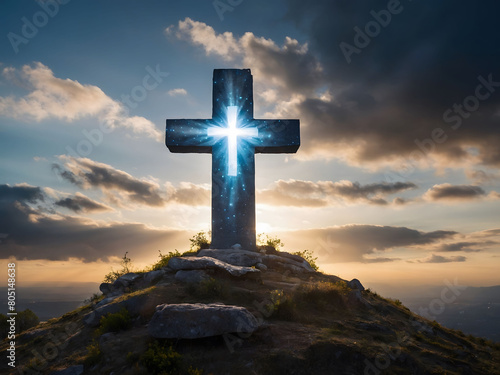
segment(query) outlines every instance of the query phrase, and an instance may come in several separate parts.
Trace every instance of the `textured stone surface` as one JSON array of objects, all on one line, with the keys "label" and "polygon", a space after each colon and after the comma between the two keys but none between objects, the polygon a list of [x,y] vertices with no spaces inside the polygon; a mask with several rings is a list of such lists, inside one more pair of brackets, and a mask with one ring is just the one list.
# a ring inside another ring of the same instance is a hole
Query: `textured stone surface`
[{"label": "textured stone surface", "polygon": [[156,338],[166,338],[191,339],[215,336],[230,333],[250,333],[256,330],[258,326],[257,320],[247,309],[237,306],[229,306],[221,304],[166,304],[157,306],[156,311],[151,320],[148,327],[149,334]]},{"label": "textured stone surface", "polygon": [[352,289],[356,289],[360,291],[364,291],[365,289],[361,283],[358,279],[353,279],[346,284]]},{"label": "textured stone surface", "polygon": [[168,266],[170,269],[177,270],[189,270],[212,269],[219,269],[227,272],[233,276],[242,276],[248,274],[257,273],[261,272],[258,270],[250,267],[246,267],[234,266],[230,264],[226,263],[214,258],[206,257],[175,257],[169,260]]},{"label": "textured stone surface", "polygon": [[283,257],[279,255],[264,255],[262,258],[263,262],[267,267],[276,269],[283,268],[295,272],[299,273],[306,272],[316,272],[312,268],[303,258],[299,257],[303,261],[301,262],[297,261],[288,257]]},{"label": "textured stone surface", "polygon": [[[229,248],[234,244],[240,244],[244,249],[254,250],[256,246],[255,211],[255,153],[295,153],[300,145],[299,120],[257,120],[253,118],[253,78],[249,69],[215,69],[213,76],[213,104],[212,119],[206,120],[168,119],[166,129],[166,144],[171,152],[186,153],[212,153],[212,236],[211,247],[216,248]],[[230,107],[237,107],[233,126],[228,115]],[[231,125],[233,132],[228,130]]]},{"label": "textured stone surface", "polygon": [[262,257],[259,253],[248,251],[243,250],[227,249],[205,249],[200,251],[197,255],[199,257],[203,257],[205,256],[217,259],[232,265],[247,267],[255,266],[257,264],[262,262]]},{"label": "textured stone surface", "polygon": [[154,270],[156,271],[151,271],[144,274],[144,280],[146,284],[150,285],[158,281],[164,276],[166,272],[163,270]]},{"label": "textured stone surface", "polygon": [[108,283],[101,283],[99,288],[101,292],[105,295],[110,293],[114,290],[113,285],[114,284]]},{"label": "textured stone surface", "polygon": [[176,272],[175,276],[175,280],[187,283],[198,283],[204,280],[209,279],[209,276],[202,270],[180,270]]},{"label": "textured stone surface", "polygon": [[97,308],[86,315],[83,318],[84,323],[88,326],[92,327],[96,327],[99,325],[101,317],[107,314],[119,312],[122,308],[126,308],[130,313],[131,315],[135,315],[139,314],[149,298],[147,294],[140,294],[119,302],[113,302]]},{"label": "textured stone surface", "polygon": [[141,277],[139,274],[133,273],[128,273],[126,274],[121,276],[116,280],[112,283],[114,288],[123,287],[127,287],[132,283]]}]

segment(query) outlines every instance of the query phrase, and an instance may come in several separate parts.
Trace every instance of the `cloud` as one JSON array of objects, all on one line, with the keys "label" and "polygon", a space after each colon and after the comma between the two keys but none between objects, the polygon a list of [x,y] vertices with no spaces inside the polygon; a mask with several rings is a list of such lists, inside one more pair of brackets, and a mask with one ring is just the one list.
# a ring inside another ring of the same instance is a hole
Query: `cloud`
[{"label": "cloud", "polygon": [[191,183],[181,182],[179,187],[175,188],[172,184],[168,183],[167,186],[167,193],[170,202],[175,202],[179,204],[183,204],[193,206],[206,206],[210,205],[211,193],[210,187],[207,185],[198,185]]},{"label": "cloud", "polygon": [[484,197],[486,194],[484,190],[481,187],[472,185],[453,185],[446,183],[445,184],[435,185],[431,188],[424,194],[424,198],[433,201],[445,200],[454,201],[463,201],[472,200]]},{"label": "cloud", "polygon": [[85,262],[91,262],[99,260],[107,261],[112,257],[121,256],[126,250],[133,254],[152,253],[171,244],[176,246],[188,237],[188,232],[172,230],[156,230],[139,223],[99,223],[84,219],[60,215],[46,215],[24,204],[12,202],[8,203],[2,202],[0,206],[0,226],[7,236],[0,244],[0,257],[4,259],[13,256],[20,260],[44,259],[51,260],[67,260],[71,258],[81,259]]},{"label": "cloud", "polygon": [[436,251],[443,252],[455,252],[459,251],[468,252],[478,252],[482,250],[478,248],[490,247],[499,244],[499,242],[493,241],[474,242],[466,241],[461,242],[450,243],[439,245],[436,249]]},{"label": "cloud", "polygon": [[377,205],[387,205],[388,203],[384,198],[385,196],[416,188],[415,184],[408,182],[402,182],[390,183],[384,182],[362,185],[357,182],[343,181],[338,182],[326,181],[320,181],[316,182],[296,180],[278,180],[271,188],[262,190],[258,192],[258,202],[266,204],[277,205],[307,207],[320,207],[342,203],[355,203],[359,202]]},{"label": "cloud", "polygon": [[178,96],[186,96],[188,94],[186,90],[182,88],[177,88],[168,91],[168,95],[173,96],[171,97]]},{"label": "cloud", "polygon": [[123,207],[130,204],[137,205],[144,205],[152,207],[160,207],[174,203],[195,206],[205,206],[210,204],[210,188],[206,185],[196,185],[191,183],[181,182],[179,186],[175,187],[170,183],[166,183],[166,188],[162,188],[157,182],[150,180],[137,178],[124,171],[115,168],[109,165],[97,162],[87,158],[75,158],[61,155],[62,164],[54,164],[53,169],[57,171],[62,178],[71,183],[84,189],[98,188],[105,194],[110,204]]},{"label": "cloud", "polygon": [[214,54],[218,55],[229,61],[233,60],[235,56],[240,52],[240,47],[231,32],[226,32],[218,35],[213,28],[201,22],[194,21],[187,17],[184,21],[179,21],[177,29],[175,32],[175,27],[170,27],[165,30],[167,34],[175,33],[176,37],[183,40],[185,38],[195,45],[202,46],[207,54],[207,55]]},{"label": "cloud", "polygon": [[296,40],[286,36],[283,46],[279,46],[270,39],[257,37],[249,31],[239,38],[234,36],[232,32],[225,32],[219,35],[210,25],[187,18],[178,22],[177,26],[172,25],[166,30],[167,34],[174,35],[179,39],[187,41],[204,49],[206,54],[217,56],[236,65],[252,69],[255,79],[262,83],[275,85],[283,89],[297,91],[304,94],[313,90],[316,86],[321,84],[322,72],[322,66],[313,54],[308,53],[308,44],[301,44]]},{"label": "cloud", "polygon": [[93,188],[99,188],[104,192],[110,194],[117,192],[123,195],[123,198],[127,201],[155,207],[164,206],[167,202],[167,198],[161,190],[159,185],[155,182],[137,178],[123,171],[116,169],[109,165],[97,162],[87,158],[74,158],[65,156],[61,158],[64,162],[63,167],[57,164],[53,165],[56,170],[62,171],[61,176],[68,181],[86,189]]},{"label": "cloud", "polygon": [[77,213],[82,212],[86,213],[93,212],[109,211],[113,209],[112,208],[89,198],[82,194],[78,192],[74,195],[76,196],[61,199],[55,202],[55,205],[66,208]]},{"label": "cloud", "polygon": [[5,184],[0,184],[0,203],[5,201],[10,202],[35,203],[38,201],[43,201],[45,197],[44,193],[40,187],[36,187],[25,184],[19,184],[12,186]]},{"label": "cloud", "polygon": [[456,256],[446,257],[438,255],[433,254],[429,257],[424,259],[418,260],[415,262],[422,263],[441,263],[460,262],[464,262],[468,259],[464,256]]},{"label": "cloud", "polygon": [[[298,0],[287,0],[287,18],[307,36],[309,42],[304,44],[288,37],[280,47],[273,41],[246,32],[242,37],[227,32],[218,34],[210,25],[187,18],[168,28],[170,34],[202,48],[207,55],[220,57],[236,66],[251,68],[264,93],[256,98],[274,101],[269,115],[301,118],[303,144],[296,157],[303,159],[340,159],[349,164],[372,169],[390,166],[400,171],[424,167],[470,167],[474,164],[500,168],[498,109],[500,102],[497,85],[500,80],[500,57],[489,54],[490,46],[496,43],[493,25],[500,6],[493,2],[483,5],[468,3],[458,4],[449,0],[427,5],[413,2],[405,4],[401,13],[392,16],[392,20],[349,64],[338,45],[343,42],[354,43],[355,27],[363,28],[373,17],[370,12],[387,8],[387,1],[376,1],[358,5],[326,0],[319,0],[312,5]],[[481,84],[487,99],[479,101],[479,108],[462,116],[455,111],[471,96],[476,96],[476,88]],[[474,13],[475,23],[468,28],[459,27]],[[494,82],[489,93],[484,84],[485,79]],[[442,22],[442,14],[450,16]]]},{"label": "cloud", "polygon": [[39,122],[45,120],[56,119],[68,122],[73,122],[84,117],[96,117],[100,123],[108,129],[126,128],[134,133],[148,136],[160,140],[163,136],[162,132],[158,131],[152,122],[143,117],[128,115],[128,108],[118,101],[114,100],[108,96],[97,86],[82,84],[74,80],[57,78],[51,70],[40,62],[36,62],[33,66],[26,65],[20,70],[10,67],[3,69],[3,75],[12,82],[28,90],[28,94],[22,97],[8,96],[0,98],[0,115],[24,121],[34,121]]},{"label": "cloud", "polygon": [[467,170],[466,172],[466,176],[470,179],[474,181],[478,184],[484,184],[494,182],[498,180],[500,180],[500,174],[494,173],[489,173],[483,170]]},{"label": "cloud", "polygon": [[456,231],[439,231],[425,232],[405,227],[366,225],[359,224],[317,229],[312,229],[290,232],[279,233],[280,238],[283,238],[285,243],[292,242],[296,248],[306,248],[311,250],[320,257],[322,262],[334,263],[343,262],[356,262],[371,263],[396,260],[398,258],[380,257],[380,252],[388,252],[402,248],[421,247],[426,245],[430,247],[444,240],[452,238],[458,234]]}]

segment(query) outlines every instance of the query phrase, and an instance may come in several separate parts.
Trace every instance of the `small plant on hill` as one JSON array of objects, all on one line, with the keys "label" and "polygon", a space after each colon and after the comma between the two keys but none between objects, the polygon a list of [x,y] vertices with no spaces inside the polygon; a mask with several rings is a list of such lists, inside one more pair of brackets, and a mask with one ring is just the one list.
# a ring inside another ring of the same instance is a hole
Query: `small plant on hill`
[{"label": "small plant on hill", "polygon": [[284,247],[284,243],[276,236],[272,237],[267,234],[261,234],[257,235],[257,242],[258,246],[264,246],[264,247],[268,246],[273,248],[278,251],[282,248]]},{"label": "small plant on hill", "polygon": [[120,263],[121,267],[121,269],[117,271],[112,270],[112,271],[107,274],[104,278],[104,282],[109,283],[111,283],[118,279],[119,277],[131,272],[132,272],[133,268],[131,258],[127,257],[128,252],[126,252],[123,257]]},{"label": "small plant on hill", "polygon": [[111,313],[101,317],[100,324],[98,331],[99,334],[103,334],[109,332],[117,332],[123,330],[129,329],[132,325],[132,320],[129,312],[126,308],[122,308],[119,312],[115,313]]},{"label": "small plant on hill", "polygon": [[162,268],[166,266],[171,258],[175,257],[179,257],[182,255],[181,254],[176,248],[174,252],[170,252],[167,254],[162,254],[161,250],[158,250],[160,260],[159,260],[154,264],[150,267],[150,270],[154,271]]},{"label": "small plant on hill", "polygon": [[190,250],[193,251],[198,251],[202,249],[206,249],[210,247],[211,243],[212,242],[208,239],[211,237],[211,231],[206,232],[202,231],[200,231],[191,238],[190,239],[191,245]]},{"label": "small plant on hill", "polygon": [[291,254],[300,256],[305,259],[314,270],[317,271],[319,270],[319,267],[316,262],[318,258],[314,257],[314,253],[310,250],[302,250],[304,251],[300,251],[294,252]]},{"label": "small plant on hill", "polygon": [[[17,312],[16,321],[16,333],[20,333],[38,325],[40,321],[38,317],[34,312],[29,309],[23,311]],[[2,314],[0,314],[0,334],[2,338],[6,338],[10,325],[8,322],[9,316]]]},{"label": "small plant on hill", "polygon": [[89,368],[93,366],[94,366],[100,362],[103,356],[103,354],[101,351],[99,344],[96,340],[93,340],[91,344],[86,347],[87,351],[87,356],[84,361],[84,365]]},{"label": "small plant on hill", "polygon": [[161,344],[159,341],[155,341],[150,344],[147,351],[140,357],[140,363],[148,369],[148,374],[159,375],[175,375],[179,374],[194,375],[201,375],[203,372],[190,366],[188,367],[182,362],[182,357],[172,346],[165,343]]},{"label": "small plant on hill", "polygon": [[105,298],[103,294],[95,293],[92,296],[85,300],[84,301],[85,304],[93,304],[98,302]]},{"label": "small plant on hill", "polygon": [[296,304],[293,299],[290,295],[286,294],[281,290],[273,290],[270,295],[272,314],[273,317],[279,319],[289,321],[293,321],[296,317]]}]

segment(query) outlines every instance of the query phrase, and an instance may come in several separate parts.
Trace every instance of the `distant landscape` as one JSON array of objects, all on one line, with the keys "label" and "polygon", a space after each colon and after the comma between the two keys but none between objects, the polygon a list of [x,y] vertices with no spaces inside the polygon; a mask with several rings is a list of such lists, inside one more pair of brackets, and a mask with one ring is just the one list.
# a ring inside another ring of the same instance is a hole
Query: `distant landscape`
[{"label": "distant landscape", "polygon": [[[398,299],[413,312],[431,319],[449,328],[462,330],[465,333],[500,342],[500,286],[480,287],[468,287],[459,294],[453,303],[438,303],[432,306],[432,301],[436,299],[440,301],[442,292],[445,286],[429,286],[410,288],[400,288],[392,286],[374,284],[373,289],[383,296]],[[430,310],[430,306],[434,307],[434,311],[442,310],[442,312],[433,314],[429,311],[430,318],[421,312],[426,310]]]},{"label": "distant landscape", "polygon": [[[453,303],[445,304],[436,304],[442,312],[434,315],[429,312],[431,319],[435,319],[439,323],[449,328],[461,330],[465,333],[500,342],[500,286],[492,286],[490,287],[469,287],[463,290]],[[83,305],[85,300],[99,291],[99,283],[74,283],[69,285],[52,287],[46,286],[21,288],[18,292],[18,309],[23,310],[27,308],[33,311],[43,321],[60,316]],[[402,287],[379,284],[367,284],[366,286],[377,292],[384,297],[398,299],[413,312],[425,316],[422,309],[429,309],[433,300],[440,298],[444,286],[427,286],[415,288]],[[1,311],[8,311],[5,302],[1,306]],[[0,288],[0,293],[6,293],[5,288]]]}]

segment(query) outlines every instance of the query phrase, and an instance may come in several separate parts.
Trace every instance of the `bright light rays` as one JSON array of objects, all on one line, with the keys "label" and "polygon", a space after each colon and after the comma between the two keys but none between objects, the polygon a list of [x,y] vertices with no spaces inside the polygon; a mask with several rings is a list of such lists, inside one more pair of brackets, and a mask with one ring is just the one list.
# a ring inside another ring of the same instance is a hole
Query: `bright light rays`
[{"label": "bright light rays", "polygon": [[228,176],[237,176],[238,166],[238,137],[258,137],[258,129],[254,127],[250,128],[242,128],[238,127],[238,106],[228,106],[226,119],[227,127],[209,127],[207,130],[207,135],[210,136],[228,137],[228,150],[227,154],[228,160],[227,162],[228,166]]}]

